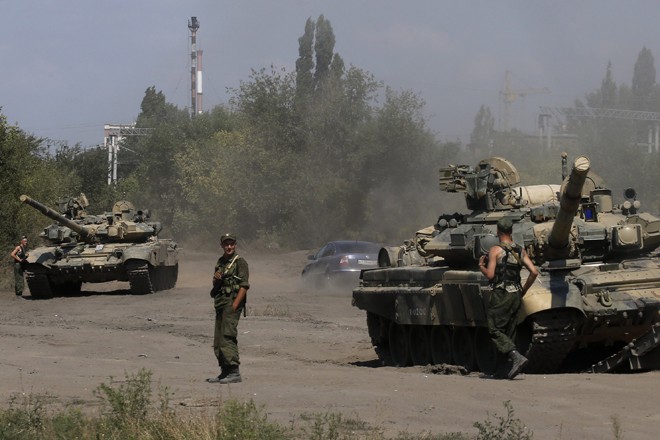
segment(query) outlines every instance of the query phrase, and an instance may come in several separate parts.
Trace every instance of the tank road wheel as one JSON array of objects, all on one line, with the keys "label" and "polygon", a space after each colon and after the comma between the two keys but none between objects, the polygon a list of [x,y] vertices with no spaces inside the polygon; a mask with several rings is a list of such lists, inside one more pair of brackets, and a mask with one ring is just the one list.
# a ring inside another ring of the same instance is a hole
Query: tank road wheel
[{"label": "tank road wheel", "polygon": [[413,365],[428,365],[431,359],[430,352],[430,331],[428,326],[415,325],[410,327],[409,336],[410,357]]},{"label": "tank road wheel", "polygon": [[472,333],[472,329],[467,327],[454,327],[452,342],[452,356],[456,365],[462,366],[469,371],[473,371],[476,365],[475,358],[473,338]]},{"label": "tank road wheel", "polygon": [[389,329],[389,338],[390,354],[393,366],[402,367],[410,366],[410,360],[409,339],[408,335],[409,331],[409,326],[399,324],[395,322],[391,322]]},{"label": "tank road wheel", "polygon": [[132,261],[127,263],[126,267],[131,293],[136,295],[149,294],[154,292],[150,276],[152,271],[151,271],[148,263],[141,261]]},{"label": "tank road wheel", "polygon": [[430,340],[430,345],[431,359],[434,365],[447,364],[452,364],[452,340],[450,328],[447,326],[433,326],[431,331]]},{"label": "tank road wheel", "polygon": [[478,327],[476,330],[474,340],[474,351],[476,355],[476,363],[480,371],[488,375],[492,375],[496,370],[498,361],[499,353],[491,338],[487,328],[485,327]]}]

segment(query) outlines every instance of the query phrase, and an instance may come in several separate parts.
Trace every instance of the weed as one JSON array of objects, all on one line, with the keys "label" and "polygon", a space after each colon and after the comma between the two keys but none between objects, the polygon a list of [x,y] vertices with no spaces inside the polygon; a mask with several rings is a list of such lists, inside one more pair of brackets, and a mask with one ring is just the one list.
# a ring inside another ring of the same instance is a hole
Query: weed
[{"label": "weed", "polygon": [[412,434],[401,432],[394,440],[470,440],[473,438],[466,434],[458,432],[449,433],[441,434],[434,434],[429,432],[425,432],[417,434]]},{"label": "weed", "polygon": [[287,439],[286,430],[276,423],[268,421],[265,413],[262,407],[257,407],[253,401],[241,403],[232,400],[225,403],[216,416],[216,423],[217,429],[215,438],[222,439],[263,440],[282,440]]},{"label": "weed", "polygon": [[[94,395],[104,403],[106,408],[106,421],[110,428],[135,427],[145,422],[149,413],[153,410],[151,398],[152,394],[152,385],[151,380],[152,372],[143,368],[133,375],[126,373],[124,382],[115,387],[101,383],[94,391]],[[159,387],[160,413],[166,415],[169,411],[169,390],[165,387]],[[113,382],[112,376],[109,382]]]},{"label": "weed", "polygon": [[506,416],[501,416],[495,415],[496,424],[491,419],[490,413],[484,422],[475,422],[473,426],[477,428],[479,432],[476,440],[531,440],[533,437],[533,432],[526,427],[520,419],[514,417],[515,413],[510,401],[505,401],[503,404],[507,412]]},{"label": "weed", "polygon": [[[223,440],[228,439],[257,440],[383,440],[387,438],[380,428],[371,426],[358,418],[348,417],[340,413],[301,414],[288,428],[270,421],[263,406],[258,406],[251,400],[243,403],[233,400],[225,401],[217,412],[199,415],[181,414],[169,407],[170,393],[166,387],[159,387],[158,402],[152,403],[152,372],[142,369],[132,375],[126,373],[124,381],[110,381],[110,385],[103,383],[93,392],[105,404],[101,416],[85,416],[80,409],[71,406],[52,415],[46,411],[47,396],[19,394],[11,397],[9,409],[0,409],[0,440],[8,439],[17,440],[134,439],[184,440],[191,439]],[[434,434],[430,432],[414,433],[401,432],[393,440],[467,440],[475,438],[479,440],[531,440],[532,434],[515,415],[511,405],[508,401],[503,403],[507,411],[506,416],[489,416],[486,421],[474,423],[480,433],[476,437],[461,433]],[[622,430],[618,420],[612,417],[615,439],[622,439]]]},{"label": "weed", "polygon": [[9,409],[1,413],[0,418],[0,438],[25,439],[37,438],[42,434],[44,429],[45,409],[45,401],[47,396],[20,393],[12,395],[9,400]]}]

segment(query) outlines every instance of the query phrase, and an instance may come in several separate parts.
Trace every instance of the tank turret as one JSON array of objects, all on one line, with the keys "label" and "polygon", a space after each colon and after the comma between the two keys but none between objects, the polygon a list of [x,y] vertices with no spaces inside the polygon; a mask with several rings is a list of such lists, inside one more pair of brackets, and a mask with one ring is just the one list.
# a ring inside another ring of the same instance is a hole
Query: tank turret
[{"label": "tank turret", "polygon": [[58,223],[45,228],[41,236],[54,243],[62,243],[80,241],[91,243],[118,242],[143,242],[157,235],[161,229],[160,222],[149,222],[149,210],[136,210],[132,203],[125,201],[119,201],[114,204],[112,212],[101,215],[87,215],[84,208],[88,205],[86,198],[83,193],[79,198],[65,198],[59,202],[60,213],[25,195],[20,196],[20,201],[31,206]]},{"label": "tank turret", "polygon": [[[539,276],[523,298],[516,341],[519,351],[529,359],[526,372],[550,373],[577,366],[587,367],[585,359],[573,358],[578,352],[587,359],[592,355],[616,352],[660,325],[660,218],[643,211],[634,189],[626,189],[623,204],[614,203],[612,193],[591,169],[589,159],[583,156],[577,158],[569,172],[567,157],[562,154],[561,184],[521,186],[518,171],[508,160],[498,157],[481,160],[476,167],[461,165],[440,169],[440,190],[452,193],[464,193],[468,213],[442,213],[434,225],[419,230],[401,246],[384,248],[379,255],[379,268],[362,271],[359,286],[353,290],[353,304],[367,312],[367,325],[372,342],[381,358],[396,365],[452,363],[487,373],[494,370],[496,354],[488,333],[485,312],[492,288],[477,267],[478,258],[498,243],[496,224],[502,218],[511,219],[513,240],[524,248],[539,270]],[[630,359],[629,369],[660,368],[660,357],[643,356],[641,351],[626,350],[620,358]]]}]

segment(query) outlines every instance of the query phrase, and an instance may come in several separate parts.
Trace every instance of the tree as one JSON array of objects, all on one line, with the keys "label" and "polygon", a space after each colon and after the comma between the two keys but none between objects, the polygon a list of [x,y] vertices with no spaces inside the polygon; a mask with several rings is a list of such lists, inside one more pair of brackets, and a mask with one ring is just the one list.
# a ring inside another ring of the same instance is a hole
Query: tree
[{"label": "tree", "polygon": [[632,110],[650,110],[650,98],[654,90],[656,82],[656,72],[654,64],[654,59],[650,49],[643,47],[639,54],[635,64],[632,82],[632,89],[635,100],[635,106]]},{"label": "tree", "polygon": [[275,70],[272,65],[270,71],[264,69],[252,70],[248,81],[241,81],[239,89],[230,89],[234,96],[230,99],[230,103],[237,113],[237,123],[242,129],[249,130],[251,135],[259,138],[259,142],[266,148],[277,150],[296,150],[300,149],[300,138],[305,136],[299,124],[298,115],[295,110],[296,88],[293,75],[283,70]]},{"label": "tree", "polygon": [[314,77],[317,88],[321,87],[324,81],[330,72],[333,59],[335,42],[335,37],[330,22],[320,15],[316,24],[315,52],[316,58],[316,69]]},{"label": "tree", "polygon": [[72,147],[66,146],[60,147],[55,154],[53,164],[65,178],[70,188],[70,193],[61,195],[76,195],[81,192],[85,193],[90,203],[89,212],[106,212],[118,198],[114,187],[107,184],[108,162],[106,149],[102,147],[84,149],[79,145]]},{"label": "tree", "polygon": [[41,139],[26,133],[18,127],[7,124],[6,117],[0,113],[0,205],[4,207],[0,212],[0,244],[6,248],[16,244],[18,237],[28,235],[30,239],[35,238],[49,220],[37,211],[19,202],[20,194],[26,194],[52,207],[59,197],[71,193],[74,181],[56,165],[56,161],[42,144]]},{"label": "tree", "polygon": [[470,147],[473,149],[492,149],[493,136],[494,132],[494,118],[492,115],[489,107],[482,105],[481,106],[474,120],[474,127],[470,136]]},{"label": "tree", "polygon": [[160,91],[156,91],[154,85],[145,89],[145,94],[141,102],[140,108],[141,110],[136,122],[136,127],[151,128],[155,128],[163,124],[179,123],[188,119],[188,112],[180,110],[174,105],[167,102],[164,94]]},{"label": "tree", "polygon": [[299,56],[296,62],[296,90],[298,97],[302,99],[312,95],[314,88],[314,80],[313,76],[314,62],[313,46],[314,40],[315,23],[310,16],[307,20],[304,33],[299,39]]},{"label": "tree", "polygon": [[607,108],[615,108],[617,105],[617,88],[616,84],[613,79],[612,70],[612,66],[611,62],[608,62],[606,71],[606,75],[601,84],[600,93],[601,97],[600,102],[600,107]]}]

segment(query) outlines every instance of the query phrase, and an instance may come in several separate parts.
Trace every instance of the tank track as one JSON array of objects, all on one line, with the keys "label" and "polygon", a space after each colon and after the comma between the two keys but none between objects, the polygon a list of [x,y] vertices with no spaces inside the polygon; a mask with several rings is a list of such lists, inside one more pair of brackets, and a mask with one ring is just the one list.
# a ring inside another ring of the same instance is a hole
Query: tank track
[{"label": "tank track", "polygon": [[[574,314],[540,313],[529,318],[526,323],[530,333],[524,346],[519,346],[520,351],[525,354],[529,361],[524,370],[525,373],[536,374],[545,374],[556,373],[568,355],[574,347],[577,338],[576,323]],[[367,326],[372,345],[380,361],[385,365],[393,365],[390,350],[386,329],[390,321],[368,312],[367,317]]]},{"label": "tank track", "polygon": [[574,346],[577,335],[575,317],[571,314],[541,314],[531,317],[531,323],[532,329],[531,342],[525,354],[529,361],[524,371],[533,374],[555,373]]},{"label": "tank track", "polygon": [[30,291],[32,298],[37,299],[43,299],[52,298],[53,294],[50,283],[46,274],[25,270],[25,277],[28,288]]},{"label": "tank track", "polygon": [[167,290],[174,288],[176,284],[178,276],[178,264],[173,266],[159,266],[152,269],[151,274],[151,280],[152,286],[154,291],[158,291]]},{"label": "tank track", "polygon": [[393,365],[392,361],[387,333],[390,321],[375,314],[367,311],[367,326],[372,345],[379,361],[381,365]]},{"label": "tank track", "polygon": [[141,263],[139,264],[132,264],[127,268],[127,272],[131,293],[137,295],[151,294],[155,291],[152,285],[148,263]]}]

